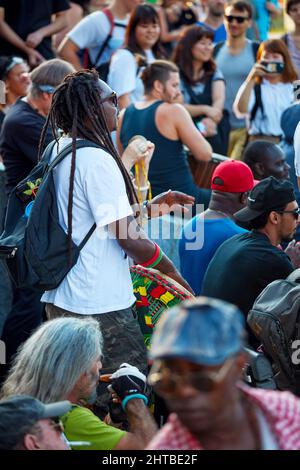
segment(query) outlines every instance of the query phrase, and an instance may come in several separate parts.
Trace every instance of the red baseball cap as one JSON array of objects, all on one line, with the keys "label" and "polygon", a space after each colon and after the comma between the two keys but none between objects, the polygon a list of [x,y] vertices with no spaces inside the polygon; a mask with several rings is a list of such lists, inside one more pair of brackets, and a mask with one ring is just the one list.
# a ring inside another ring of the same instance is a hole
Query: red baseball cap
[{"label": "red baseball cap", "polygon": [[212,176],[211,183],[211,189],[224,192],[236,193],[240,193],[250,191],[255,185],[258,181],[254,180],[252,171],[248,165],[241,161],[231,160],[233,159],[229,159],[221,163],[216,167]]}]

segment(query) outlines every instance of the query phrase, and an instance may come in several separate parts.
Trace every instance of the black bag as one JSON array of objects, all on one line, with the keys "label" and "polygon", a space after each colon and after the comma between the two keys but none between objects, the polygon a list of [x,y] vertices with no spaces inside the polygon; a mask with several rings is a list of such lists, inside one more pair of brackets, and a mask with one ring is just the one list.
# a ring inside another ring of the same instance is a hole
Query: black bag
[{"label": "black bag", "polygon": [[[247,321],[251,329],[263,345],[263,351],[273,360],[274,378],[278,388],[282,390],[289,390],[299,395],[300,389],[300,344],[294,343],[294,341],[300,340],[300,283],[300,269],[297,269],[288,276],[286,280],[276,280],[269,284],[261,293],[256,300],[247,317]],[[298,347],[299,353],[296,352]]]},{"label": "black bag", "polygon": [[[209,137],[205,137],[212,147],[213,151],[218,154],[227,155],[227,151],[228,147],[229,139],[230,128],[229,113],[225,108],[223,111],[223,116],[217,127],[217,135]],[[181,78],[188,93],[190,97],[190,104],[208,105],[211,106],[212,102],[211,98],[212,94],[212,77],[209,77],[205,84],[204,90],[201,95],[196,94],[193,90],[191,86],[182,75]],[[204,116],[200,116],[193,119],[196,126],[198,129],[198,123],[202,120]]]},{"label": "black bag", "polygon": [[[9,197],[4,230],[0,238],[0,257],[4,258],[11,277],[17,288],[33,287],[43,291],[55,289],[60,283],[77,261],[80,251],[86,243],[96,228],[96,223],[92,226],[79,246],[72,242],[72,261],[70,265],[68,245],[68,237],[59,223],[58,211],[55,188],[53,178],[53,169],[72,151],[72,144],[67,145],[57,156],[51,164],[49,162],[55,142],[51,142],[47,147],[41,160],[25,179],[16,186]],[[98,145],[88,140],[78,140],[75,148],[91,147],[102,148]],[[30,185],[33,189],[40,181],[35,199],[30,194]],[[26,208],[30,202],[32,206],[28,217]]]}]

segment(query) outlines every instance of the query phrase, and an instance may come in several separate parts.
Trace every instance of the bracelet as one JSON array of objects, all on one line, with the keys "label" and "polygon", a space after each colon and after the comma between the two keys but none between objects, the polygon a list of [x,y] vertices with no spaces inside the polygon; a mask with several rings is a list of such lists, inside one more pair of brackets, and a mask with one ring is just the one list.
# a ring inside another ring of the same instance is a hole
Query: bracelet
[{"label": "bracelet", "polygon": [[155,248],[155,252],[152,258],[146,262],[142,263],[140,263],[141,266],[150,268],[157,264],[157,260],[162,254],[162,252],[159,246],[155,243],[154,242]]},{"label": "bracelet", "polygon": [[148,191],[149,189],[149,185],[150,187],[149,182],[147,186],[142,186],[138,187],[135,183],[135,180],[133,180],[133,185],[136,190],[143,191]]},{"label": "bracelet", "polygon": [[135,393],[127,396],[122,400],[122,407],[125,412],[125,410],[126,406],[129,400],[136,398],[137,399],[142,399],[147,407],[148,401],[148,400],[146,396],[144,395],[139,393]]},{"label": "bracelet", "polygon": [[162,259],[163,255],[163,252],[160,248],[160,252],[159,256],[155,262],[153,262],[151,266],[148,266],[152,268],[158,265]]}]

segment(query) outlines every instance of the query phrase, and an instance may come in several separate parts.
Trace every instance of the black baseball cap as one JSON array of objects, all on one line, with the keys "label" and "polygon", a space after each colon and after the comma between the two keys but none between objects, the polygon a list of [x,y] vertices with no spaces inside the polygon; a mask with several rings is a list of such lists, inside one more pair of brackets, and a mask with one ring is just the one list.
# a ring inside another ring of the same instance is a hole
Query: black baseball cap
[{"label": "black baseball cap", "polygon": [[247,199],[247,206],[234,214],[237,221],[246,222],[253,220],[262,214],[281,209],[285,207],[289,203],[295,201],[295,196],[293,184],[287,180],[278,180],[271,176],[260,181],[251,191]]},{"label": "black baseball cap", "polygon": [[20,443],[24,437],[37,421],[45,419],[57,418],[68,412],[71,408],[71,403],[68,401],[63,401],[49,404],[45,404],[33,397],[22,395],[13,396],[0,402],[0,450],[10,450],[14,449],[16,445]]}]

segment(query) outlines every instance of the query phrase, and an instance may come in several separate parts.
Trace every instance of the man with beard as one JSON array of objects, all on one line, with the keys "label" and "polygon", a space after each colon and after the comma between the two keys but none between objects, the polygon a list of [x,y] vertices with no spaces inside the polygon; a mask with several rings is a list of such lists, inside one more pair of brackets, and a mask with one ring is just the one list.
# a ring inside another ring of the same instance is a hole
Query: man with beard
[{"label": "man with beard", "polygon": [[151,356],[154,361],[149,380],[155,391],[163,397],[172,413],[167,422],[150,443],[146,449],[211,450],[292,450],[300,449],[300,412],[299,399],[290,393],[250,388],[240,382],[245,361],[243,350],[244,322],[242,314],[235,306],[223,301],[201,297],[172,309],[161,320],[153,335]]},{"label": "man with beard", "polygon": [[170,189],[180,191],[195,197],[196,204],[202,203],[207,208],[210,195],[209,191],[196,186],[190,169],[188,165],[184,145],[188,148],[196,160],[206,162],[210,161],[212,152],[210,145],[196,128],[189,114],[182,104],[177,103],[181,94],[179,72],[178,67],[170,61],[156,60],[146,67],[140,75],[144,85],[145,93],[142,100],[131,105],[121,112],[117,130],[117,139],[119,151],[123,152],[132,137],[137,134],[143,136],[155,144],[155,149],[149,167],[149,178],[154,196]]},{"label": "man with beard", "polygon": [[[238,306],[246,317],[256,298],[267,285],[277,279],[284,279],[295,269],[289,258],[279,246],[282,241],[288,241],[293,240],[298,223],[299,209],[296,201],[292,183],[286,180],[281,181],[272,177],[264,179],[255,186],[250,193],[247,200],[247,206],[234,214],[237,221],[249,225],[252,230],[248,233],[236,235],[223,243],[216,252],[208,267],[202,286],[202,295],[228,301]],[[256,346],[256,341],[254,335],[250,335],[250,344]]]},{"label": "man with beard", "polygon": [[213,31],[214,35],[214,43],[218,43],[218,42],[226,40],[226,30],[223,22],[224,18],[224,10],[225,0],[208,0],[204,3],[206,3],[207,11],[207,15],[203,22],[196,23],[201,26],[204,26]]},{"label": "man with beard", "polygon": [[241,119],[236,117],[232,109],[235,98],[238,91],[256,61],[256,56],[259,44],[251,41],[246,37],[246,33],[249,27],[252,23],[252,7],[246,0],[238,0],[225,6],[225,28],[227,32],[227,40],[216,44],[214,51],[214,56],[218,67],[222,73],[226,84],[226,93],[225,108],[230,112],[230,125],[231,129],[229,137],[229,147],[227,153],[229,157],[239,160],[246,142],[247,136],[246,124],[245,119]]}]

